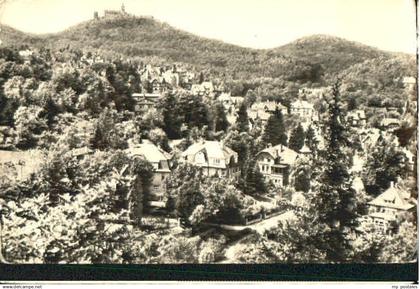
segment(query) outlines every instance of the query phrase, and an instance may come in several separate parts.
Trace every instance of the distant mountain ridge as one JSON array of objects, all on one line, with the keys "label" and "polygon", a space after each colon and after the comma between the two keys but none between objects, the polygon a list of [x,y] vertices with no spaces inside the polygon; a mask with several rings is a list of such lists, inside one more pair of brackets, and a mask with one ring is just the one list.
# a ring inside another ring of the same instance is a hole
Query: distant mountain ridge
[{"label": "distant mountain ridge", "polygon": [[[395,54],[341,38],[324,35],[315,35],[301,38],[290,43],[273,49],[253,49],[225,43],[221,41],[204,38],[175,28],[167,24],[151,18],[128,16],[127,17],[105,18],[83,22],[58,33],[41,35],[28,34],[3,25],[0,37],[4,45],[28,45],[58,49],[62,47],[72,47],[82,49],[97,49],[111,53],[117,53],[131,57],[155,57],[164,61],[186,63],[211,72],[234,78],[250,78],[263,77],[282,78],[288,81],[318,82],[322,78],[328,79],[354,65],[376,58],[394,58]],[[415,56],[409,57],[415,62]]]}]

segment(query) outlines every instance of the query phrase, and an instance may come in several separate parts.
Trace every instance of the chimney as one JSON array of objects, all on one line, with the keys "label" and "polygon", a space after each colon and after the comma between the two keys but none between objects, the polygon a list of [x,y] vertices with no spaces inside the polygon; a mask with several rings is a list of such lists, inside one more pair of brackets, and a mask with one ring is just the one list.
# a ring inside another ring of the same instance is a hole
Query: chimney
[{"label": "chimney", "polygon": [[390,183],[390,188],[394,188],[394,182],[392,180]]}]

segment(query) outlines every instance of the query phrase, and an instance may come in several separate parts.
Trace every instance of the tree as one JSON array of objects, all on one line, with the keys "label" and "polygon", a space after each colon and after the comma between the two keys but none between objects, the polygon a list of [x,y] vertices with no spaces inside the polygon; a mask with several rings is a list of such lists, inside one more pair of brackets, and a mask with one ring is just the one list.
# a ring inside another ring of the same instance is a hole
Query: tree
[{"label": "tree", "polygon": [[356,192],[351,186],[351,178],[348,171],[349,161],[344,151],[345,148],[348,143],[345,127],[342,123],[343,117],[339,101],[339,83],[335,83],[332,90],[333,96],[329,104],[329,111],[328,119],[326,123],[326,149],[321,155],[316,166],[323,169],[317,177],[317,185],[315,186],[314,193],[310,194],[310,202],[314,208],[318,222],[325,224],[328,230],[324,231],[321,236],[324,240],[322,248],[325,251],[327,259],[333,262],[343,262],[347,260],[350,248],[349,235],[357,224],[356,219],[357,215]]},{"label": "tree", "polygon": [[199,75],[199,84],[202,84],[205,80],[204,73],[201,71]]},{"label": "tree", "polygon": [[[133,242],[131,236],[133,229],[131,222],[142,216],[132,210],[134,199],[143,195],[136,184],[140,181],[146,187],[150,185],[152,171],[150,165],[137,161],[131,160],[122,152],[110,153],[98,152],[81,160],[70,158],[61,152],[57,151],[52,156],[47,158],[47,162],[35,179],[29,193],[7,194],[7,208],[4,215],[5,226],[4,237],[6,252],[6,259],[16,262],[43,263],[118,263],[130,262],[130,246]],[[50,194],[51,188],[55,188],[57,197],[55,202],[51,202]],[[26,184],[22,183],[17,188],[24,188]],[[142,206],[141,202],[136,204]]]},{"label": "tree", "polygon": [[41,117],[42,108],[35,106],[30,106],[28,107],[24,106],[20,106],[16,111],[14,115],[14,119],[15,127],[17,138],[17,146],[24,148],[28,148],[33,146],[36,144],[38,136],[42,133],[41,132],[47,128],[46,120]]},{"label": "tree", "polygon": [[358,106],[356,97],[352,96],[347,99],[347,111],[351,111],[357,109]]},{"label": "tree", "polygon": [[137,159],[131,162],[129,174],[134,177],[128,187],[130,191],[127,195],[122,197],[127,199],[129,203],[128,210],[129,210],[131,219],[137,224],[139,224],[144,212],[148,212],[150,208],[150,204],[151,196],[150,188],[152,184],[153,174],[154,169],[150,163],[143,159]]},{"label": "tree", "polygon": [[168,152],[170,152],[171,149],[168,142],[168,139],[165,133],[162,129],[158,128],[155,128],[148,132],[148,139],[153,143],[164,150]]},{"label": "tree", "polygon": [[200,187],[203,177],[200,170],[196,167],[189,164],[179,164],[173,171],[171,175],[166,180],[166,200],[167,198],[166,206],[169,211],[173,211],[179,217],[185,221],[188,222],[189,217],[197,206],[203,203],[203,197],[201,193]]},{"label": "tree", "polygon": [[210,218],[233,219],[239,215],[239,210],[242,208],[241,203],[239,198],[241,194],[235,186],[227,180],[213,179],[207,179],[202,182],[200,190],[203,197],[203,202],[196,207],[189,218],[190,223],[193,225],[197,225]]},{"label": "tree", "polygon": [[119,116],[119,114],[114,110],[105,108],[101,113],[98,118],[95,122],[94,127],[94,133],[93,137],[90,142],[92,148],[103,150],[112,148],[115,149],[123,149],[127,147],[127,139],[124,139],[122,132],[117,125]]},{"label": "tree", "polygon": [[283,116],[281,112],[277,107],[274,113],[274,114],[270,116],[265,127],[265,129],[262,138],[262,142],[266,144],[270,144],[273,146],[280,144],[287,146],[287,137],[283,120]]},{"label": "tree", "polygon": [[197,206],[203,202],[203,197],[200,190],[200,184],[195,178],[190,180],[186,180],[177,190],[177,198],[175,204],[175,209],[178,217],[185,221],[189,221],[189,218]]},{"label": "tree", "polygon": [[294,181],[294,187],[296,191],[301,191],[306,193],[309,192],[310,188],[310,175],[307,171],[303,170],[299,170],[301,171],[298,171]]},{"label": "tree", "polygon": [[397,182],[398,177],[403,176],[408,170],[406,159],[404,154],[401,149],[388,139],[382,137],[374,147],[367,154],[368,157],[362,172],[362,177],[364,181],[367,193],[373,196],[377,196],[389,187],[391,182]]},{"label": "tree", "polygon": [[255,160],[255,158],[251,158],[245,165],[242,172],[242,178],[239,185],[242,191],[247,194],[252,195],[261,195],[267,193],[267,187],[264,180],[264,177],[259,170],[258,166]]},{"label": "tree", "polygon": [[160,108],[162,111],[164,125],[164,129],[167,135],[171,139],[176,139],[181,136],[182,114],[177,109],[177,100],[174,95],[170,94],[162,99]]},{"label": "tree", "polygon": [[417,253],[418,247],[417,240],[417,228],[415,224],[406,221],[400,224],[397,234],[390,236],[386,236],[382,247],[382,251],[379,257],[380,262],[393,263],[405,263],[414,261],[418,259]]},{"label": "tree", "polygon": [[245,97],[245,101],[248,106],[250,106],[255,102],[257,97],[255,93],[252,89],[248,89],[248,91],[246,93]]},{"label": "tree", "polygon": [[237,127],[240,133],[241,132],[247,132],[249,129],[249,120],[247,112],[247,107],[245,102],[243,102],[240,106],[239,108],[237,120]]},{"label": "tree", "polygon": [[215,132],[222,131],[224,131],[225,132],[229,126],[229,123],[227,119],[224,107],[221,103],[217,103],[214,108],[214,115],[213,119],[214,125],[213,124],[214,130]]},{"label": "tree", "polygon": [[241,168],[243,168],[245,164],[249,158],[254,156],[259,150],[259,146],[257,141],[247,132],[241,132],[237,130],[231,129],[229,131],[224,139],[225,144],[233,150],[238,153],[238,161]]},{"label": "tree", "polygon": [[311,151],[312,152],[316,152],[318,148],[318,141],[316,138],[315,131],[312,126],[309,126],[306,132],[305,141],[305,143]]},{"label": "tree", "polygon": [[302,147],[303,147],[305,138],[305,133],[300,123],[296,128],[292,130],[289,140],[289,147],[297,152],[299,152]]}]

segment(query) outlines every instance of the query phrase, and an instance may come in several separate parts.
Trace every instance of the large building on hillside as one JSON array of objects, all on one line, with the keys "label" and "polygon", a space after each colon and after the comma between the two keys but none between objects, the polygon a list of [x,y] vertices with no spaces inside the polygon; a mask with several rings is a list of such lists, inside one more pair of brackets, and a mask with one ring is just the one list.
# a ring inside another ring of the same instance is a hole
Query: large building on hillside
[{"label": "large building on hillside", "polygon": [[172,162],[172,156],[152,143],[146,141],[144,143],[132,146],[127,150],[129,155],[136,157],[141,157],[143,158],[152,164],[154,171],[151,187],[152,201],[163,201],[163,197],[166,189],[166,184],[165,179],[169,176],[171,172]]},{"label": "large building on hillside", "polygon": [[[122,4],[120,10],[104,10],[104,18],[111,18],[124,17],[128,15],[128,13],[126,12],[124,4]],[[94,11],[94,19],[96,20],[100,18],[99,15],[100,14],[96,11]]]},{"label": "large building on hillside", "polygon": [[180,162],[188,163],[201,168],[204,175],[208,176],[231,177],[236,176],[239,171],[238,160],[238,154],[234,151],[220,142],[216,141],[200,141],[189,146],[181,155]]},{"label": "large building on hillside", "polygon": [[299,157],[299,154],[292,150],[280,144],[281,145],[272,146],[268,147],[257,154],[257,163],[260,171],[266,179],[271,181],[276,187],[281,187],[285,186],[289,184],[289,178],[291,167],[293,167]]}]

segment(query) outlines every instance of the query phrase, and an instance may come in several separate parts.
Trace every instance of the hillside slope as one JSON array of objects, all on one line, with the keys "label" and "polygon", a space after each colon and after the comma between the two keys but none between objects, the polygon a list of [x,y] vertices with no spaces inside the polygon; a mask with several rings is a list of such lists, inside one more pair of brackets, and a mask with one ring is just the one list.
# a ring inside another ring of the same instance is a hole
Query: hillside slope
[{"label": "hillside slope", "polygon": [[260,50],[242,47],[225,43],[221,41],[203,38],[174,28],[169,25],[150,18],[130,16],[110,19],[105,18],[83,22],[59,33],[38,36],[28,35],[10,28],[4,27],[2,33],[5,39],[4,43],[27,43],[31,45],[48,47],[54,49],[68,46],[84,50],[89,49],[97,49],[111,53],[117,53],[131,57],[144,57],[169,63],[178,62],[190,64],[213,75],[222,76],[226,79],[277,78],[287,81],[314,82],[321,82],[333,78],[336,74],[364,61],[379,58],[386,59],[396,57],[391,53],[385,52],[371,47],[336,37],[317,35],[301,38],[291,43],[277,48]]},{"label": "hillside slope", "polygon": [[0,25],[0,38],[2,45],[11,46],[15,45],[17,46],[26,45],[37,46],[41,45],[41,41],[42,41],[41,37],[36,36],[26,33],[20,31],[9,26],[5,25]]},{"label": "hillside slope", "polygon": [[306,60],[311,63],[321,64],[328,74],[337,73],[346,69],[355,64],[364,62],[365,60],[381,57],[390,57],[391,54],[369,46],[355,42],[346,40],[342,38],[325,35],[314,35],[298,39],[288,44],[275,49],[276,52],[283,54],[287,56]]}]

